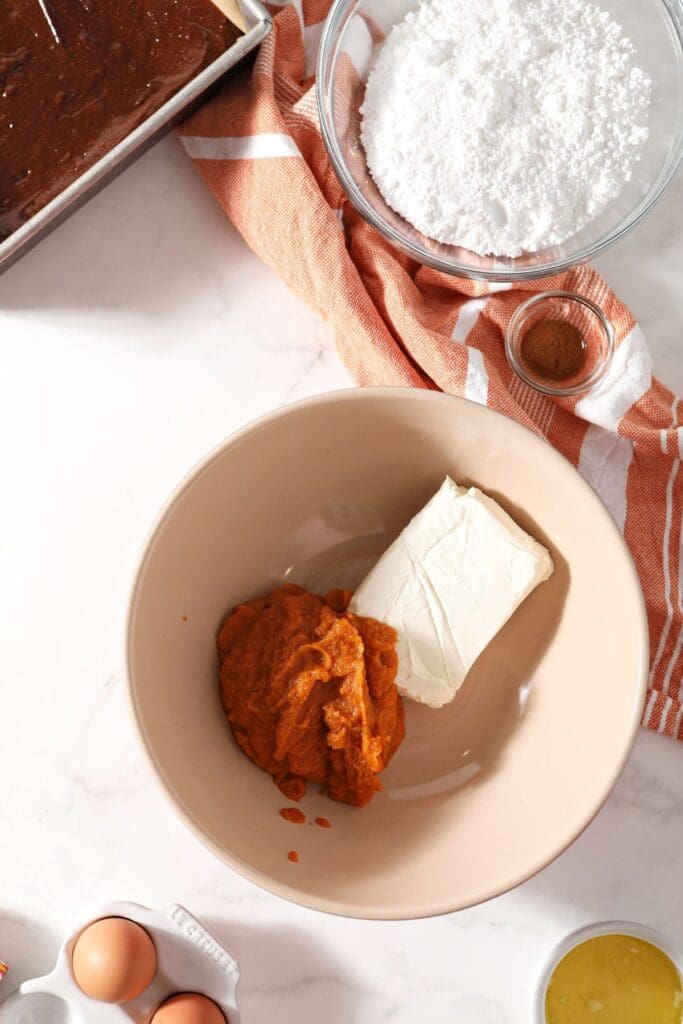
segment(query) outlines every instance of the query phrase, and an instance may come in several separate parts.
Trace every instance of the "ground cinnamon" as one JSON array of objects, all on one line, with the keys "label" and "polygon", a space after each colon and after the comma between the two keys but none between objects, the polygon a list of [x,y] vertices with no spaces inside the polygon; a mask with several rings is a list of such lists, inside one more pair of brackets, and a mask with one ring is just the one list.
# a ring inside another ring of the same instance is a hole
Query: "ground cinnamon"
[{"label": "ground cinnamon", "polygon": [[541,320],[533,325],[526,333],[521,342],[520,353],[521,359],[535,375],[553,381],[561,381],[569,379],[578,374],[586,360],[586,348],[582,333],[572,324],[562,320]]}]

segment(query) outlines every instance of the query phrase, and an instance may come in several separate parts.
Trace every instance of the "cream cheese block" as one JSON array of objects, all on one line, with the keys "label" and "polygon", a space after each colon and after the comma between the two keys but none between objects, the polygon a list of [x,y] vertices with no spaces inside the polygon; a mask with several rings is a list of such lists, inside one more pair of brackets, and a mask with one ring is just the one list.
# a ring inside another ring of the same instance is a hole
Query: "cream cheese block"
[{"label": "cream cheese block", "polygon": [[355,592],[348,610],[383,621],[397,629],[399,663],[397,684],[400,694],[436,708],[451,702],[475,660],[533,589],[552,575],[553,565],[549,551],[520,528],[494,500],[476,488],[463,488],[447,477],[439,490],[386,551]]}]

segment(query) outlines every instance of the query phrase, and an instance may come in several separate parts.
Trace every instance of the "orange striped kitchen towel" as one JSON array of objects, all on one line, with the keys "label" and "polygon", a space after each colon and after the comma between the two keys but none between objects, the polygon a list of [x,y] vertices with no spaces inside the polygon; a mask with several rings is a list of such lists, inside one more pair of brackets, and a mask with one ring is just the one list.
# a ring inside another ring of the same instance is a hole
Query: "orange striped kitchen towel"
[{"label": "orange striped kitchen towel", "polygon": [[[253,66],[233,79],[180,129],[184,146],[220,203],[251,247],[327,320],[341,356],[360,385],[404,385],[439,389],[484,403],[543,435],[572,461],[603,498],[624,534],[638,567],[648,605],[651,652],[650,684],[643,723],[656,730],[683,739],[683,608],[682,603],[683,405],[652,376],[650,356],[642,332],[629,312],[593,269],[585,268],[514,288],[453,278],[419,265],[395,250],[360,218],[343,194],[328,160],[317,120],[314,76],[316,52],[329,0],[284,0],[270,6],[276,21]],[[504,357],[503,334],[510,315],[526,293],[551,287],[576,291],[590,297],[604,309],[617,328],[618,348],[608,375],[591,394],[579,399],[550,400],[529,389],[512,374]]]}]

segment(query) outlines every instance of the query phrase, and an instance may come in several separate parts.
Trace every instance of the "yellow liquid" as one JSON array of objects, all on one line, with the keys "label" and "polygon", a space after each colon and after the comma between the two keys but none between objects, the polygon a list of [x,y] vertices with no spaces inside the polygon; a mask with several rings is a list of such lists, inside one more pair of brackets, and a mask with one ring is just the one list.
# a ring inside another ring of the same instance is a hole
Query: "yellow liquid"
[{"label": "yellow liquid", "polygon": [[545,1008],[547,1024],[681,1024],[683,1020],[683,984],[676,966],[662,950],[641,939],[626,935],[603,935],[585,941],[568,952],[554,970],[547,990]]}]

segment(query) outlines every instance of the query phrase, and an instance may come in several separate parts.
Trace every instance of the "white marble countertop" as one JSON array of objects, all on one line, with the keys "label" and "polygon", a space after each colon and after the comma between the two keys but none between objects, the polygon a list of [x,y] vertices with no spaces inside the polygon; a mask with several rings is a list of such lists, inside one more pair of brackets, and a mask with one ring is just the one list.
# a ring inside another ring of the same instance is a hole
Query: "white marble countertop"
[{"label": "white marble countertop", "polygon": [[[683,904],[680,870],[683,829],[683,745],[643,732],[616,792],[588,830],[555,864],[514,892],[469,912],[421,922],[386,924],[335,919],[287,904],[238,877],[208,854],[179,824],[152,782],[134,739],[122,694],[121,653],[122,620],[132,567],[149,524],[173,485],[200,456],[234,429],[277,404],[350,383],[320,322],[246,248],[195,176],[175,139],[167,139],[0,279],[2,494],[0,505],[0,807],[0,956],[12,962],[15,982],[49,969],[68,923],[84,903],[122,898],[157,906],[177,899],[215,930],[242,962],[244,1024],[375,1024],[383,1019],[398,1024],[516,1024],[532,1020],[533,989],[554,943],[581,924],[605,918],[636,919],[680,938]],[[601,268],[642,322],[661,378],[683,394],[683,235],[680,222],[683,179],[681,175],[648,222],[602,261]]]}]

